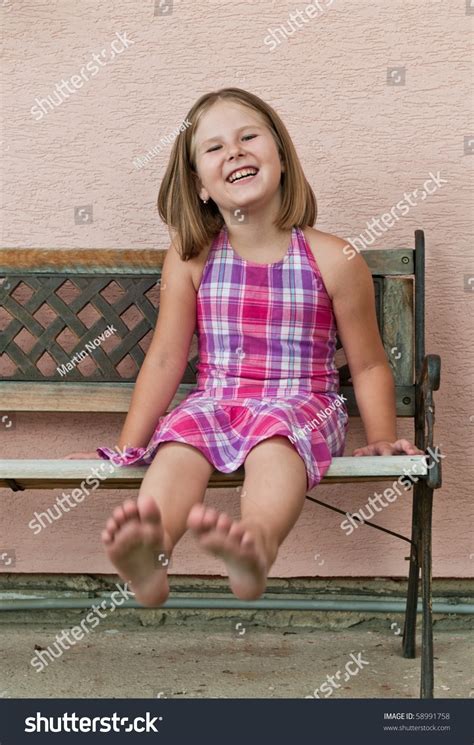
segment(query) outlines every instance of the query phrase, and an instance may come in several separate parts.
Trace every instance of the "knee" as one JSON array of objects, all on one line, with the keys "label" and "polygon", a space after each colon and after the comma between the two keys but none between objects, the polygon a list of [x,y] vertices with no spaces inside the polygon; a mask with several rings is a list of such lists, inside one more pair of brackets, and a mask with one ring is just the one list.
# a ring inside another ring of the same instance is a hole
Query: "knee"
[{"label": "knee", "polygon": [[[261,461],[266,458],[270,461],[274,461],[277,453],[286,458],[286,454],[291,455],[295,454],[300,456],[286,435],[276,435],[265,439],[256,444],[248,453],[247,460],[259,459]],[[282,450],[285,452],[283,456]]]}]

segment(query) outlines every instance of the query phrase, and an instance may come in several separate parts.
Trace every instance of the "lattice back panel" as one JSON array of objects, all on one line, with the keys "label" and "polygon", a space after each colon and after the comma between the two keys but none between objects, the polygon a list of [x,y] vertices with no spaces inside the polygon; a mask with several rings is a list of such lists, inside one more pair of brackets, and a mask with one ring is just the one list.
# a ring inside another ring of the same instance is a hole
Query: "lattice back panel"
[{"label": "lattice back panel", "polygon": [[[135,379],[150,343],[159,304],[159,290],[156,272],[152,275],[104,275],[92,273],[77,275],[9,275],[0,285],[0,358],[2,365],[1,379],[14,381],[129,382]],[[192,363],[187,368],[183,381],[191,383],[195,380]]]},{"label": "lattice back panel", "polygon": [[[162,272],[158,269],[152,274],[102,274],[95,272],[88,274],[11,274],[0,283],[0,379],[12,381],[130,382],[135,380],[150,343],[159,306],[159,277]],[[377,316],[380,332],[398,385],[411,384],[410,330],[402,325],[398,344],[403,351],[399,358],[390,354],[398,331],[392,328],[385,339],[384,318],[405,315],[409,324],[411,317],[410,301],[411,285],[408,294],[397,289],[394,302],[401,306],[395,315],[393,308],[384,309],[384,299],[390,296],[389,287],[400,288],[400,279],[373,276]],[[339,339],[337,339],[336,363],[339,369],[341,386],[351,385],[349,371]],[[194,383],[197,359],[197,339],[194,335],[183,383]],[[104,333],[109,327],[114,329],[105,337]]]}]

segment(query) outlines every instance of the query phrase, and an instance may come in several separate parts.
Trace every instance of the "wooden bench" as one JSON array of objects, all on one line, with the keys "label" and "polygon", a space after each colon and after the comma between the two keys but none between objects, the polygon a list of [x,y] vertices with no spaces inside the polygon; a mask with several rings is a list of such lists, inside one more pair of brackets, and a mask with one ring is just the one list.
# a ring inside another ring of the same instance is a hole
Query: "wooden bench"
[{"label": "wooden bench", "polygon": [[[127,412],[136,374],[144,358],[156,320],[164,250],[114,250],[0,249],[0,357],[6,367],[0,383],[2,415],[9,417],[14,412]],[[322,483],[385,481],[398,478],[408,469],[419,477],[412,489],[412,532],[410,538],[370,523],[365,524],[410,543],[410,559],[403,647],[404,657],[415,658],[415,637],[419,574],[421,568],[422,618],[421,698],[433,697],[433,647],[431,593],[431,535],[433,490],[441,486],[441,470],[433,440],[434,411],[433,392],[440,387],[440,357],[425,354],[424,307],[424,233],[419,229],[415,233],[415,247],[362,251],[373,276],[378,322],[385,350],[395,378],[397,416],[414,418],[414,441],[426,456],[358,457],[335,457]],[[16,490],[79,486],[99,461],[37,460],[0,460],[0,486]],[[100,486],[104,488],[138,488],[145,468],[128,467],[116,469]],[[182,401],[196,386],[197,341],[194,337],[185,374],[168,411]],[[340,375],[340,391],[346,398],[350,416],[359,416],[347,365],[339,342],[336,358]],[[244,467],[228,475],[214,471],[208,488],[236,487],[243,483]],[[344,511],[308,496],[309,500],[345,515]],[[104,329],[112,327],[108,338],[104,338]],[[82,361],[71,364],[73,354]]]}]

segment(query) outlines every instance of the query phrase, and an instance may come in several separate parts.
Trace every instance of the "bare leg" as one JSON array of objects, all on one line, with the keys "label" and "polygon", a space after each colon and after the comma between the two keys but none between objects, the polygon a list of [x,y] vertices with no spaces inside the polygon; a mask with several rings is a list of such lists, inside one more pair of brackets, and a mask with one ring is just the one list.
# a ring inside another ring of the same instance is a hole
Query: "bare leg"
[{"label": "bare leg", "polygon": [[161,444],[153,461],[148,469],[141,485],[137,502],[128,500],[114,510],[113,515],[107,522],[102,537],[108,555],[122,579],[130,583],[138,601],[147,606],[158,606],[165,602],[169,593],[167,566],[174,546],[186,530],[186,520],[191,507],[203,499],[213,467],[199,450],[187,444],[175,442],[166,442]]},{"label": "bare leg", "polygon": [[302,510],[307,489],[307,479],[304,461],[286,437],[276,436],[262,441],[250,451],[245,462],[245,478],[241,498],[241,521],[235,521],[227,515],[201,505],[195,505],[189,514],[188,525],[195,533],[203,547],[224,560],[228,571],[230,587],[236,596],[242,599],[256,599],[264,592],[268,573],[277,556],[278,548],[298,518]]}]

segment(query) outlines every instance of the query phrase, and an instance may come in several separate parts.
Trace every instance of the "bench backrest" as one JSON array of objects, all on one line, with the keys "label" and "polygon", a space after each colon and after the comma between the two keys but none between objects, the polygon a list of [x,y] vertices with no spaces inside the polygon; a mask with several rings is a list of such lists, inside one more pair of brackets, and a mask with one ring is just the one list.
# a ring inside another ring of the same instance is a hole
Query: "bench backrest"
[{"label": "bench backrest", "polygon": [[[128,410],[133,383],[149,345],[159,306],[159,286],[165,250],[93,249],[0,249],[0,386],[1,408],[10,411],[81,411],[124,412]],[[395,376],[397,416],[415,416],[415,375],[424,354],[424,246],[422,231],[415,231],[416,248],[370,249],[361,252],[373,275],[378,323],[386,354]],[[174,408],[196,385],[197,338],[194,334],[186,371],[176,396],[169,408]],[[359,415],[343,350],[338,340],[336,360],[340,376],[340,392],[347,396],[349,414]]]}]

